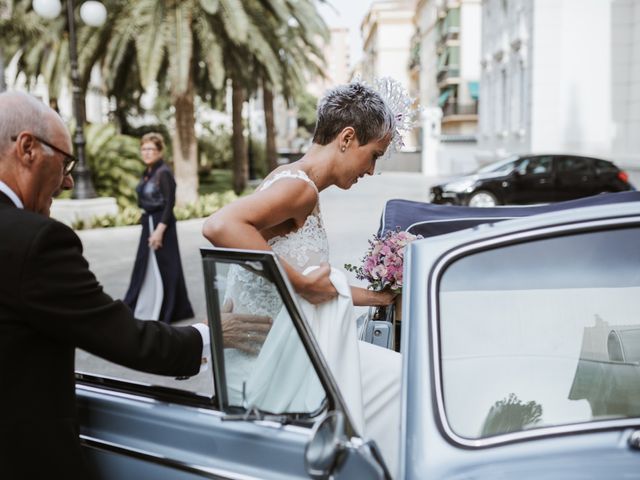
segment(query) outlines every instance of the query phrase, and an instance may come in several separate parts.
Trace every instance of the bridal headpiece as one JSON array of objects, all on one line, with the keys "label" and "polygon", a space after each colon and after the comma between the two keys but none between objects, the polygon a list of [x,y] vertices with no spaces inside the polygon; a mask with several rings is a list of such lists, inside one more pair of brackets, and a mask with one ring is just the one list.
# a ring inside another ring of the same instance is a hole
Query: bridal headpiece
[{"label": "bridal headpiece", "polygon": [[396,122],[395,128],[392,135],[389,151],[392,149],[398,152],[404,145],[403,135],[413,129],[417,120],[418,109],[415,105],[415,100],[411,98],[406,90],[400,82],[390,77],[383,77],[375,79],[373,88],[383,99],[394,115]]}]

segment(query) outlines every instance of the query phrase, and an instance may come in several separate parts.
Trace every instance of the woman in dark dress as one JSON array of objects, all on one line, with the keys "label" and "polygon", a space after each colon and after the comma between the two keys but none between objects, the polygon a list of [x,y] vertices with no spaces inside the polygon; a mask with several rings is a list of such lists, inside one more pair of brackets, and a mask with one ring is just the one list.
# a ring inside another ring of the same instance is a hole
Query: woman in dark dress
[{"label": "woman in dark dress", "polygon": [[181,262],[176,229],[176,220],[173,213],[176,185],[172,172],[163,160],[164,142],[162,136],[156,133],[148,133],[141,138],[141,157],[147,167],[136,189],[138,197],[138,204],[143,210],[141,221],[142,230],[136,258],[129,287],[123,301],[132,309],[136,318],[161,321],[167,323],[193,317],[194,314],[187,294]]}]

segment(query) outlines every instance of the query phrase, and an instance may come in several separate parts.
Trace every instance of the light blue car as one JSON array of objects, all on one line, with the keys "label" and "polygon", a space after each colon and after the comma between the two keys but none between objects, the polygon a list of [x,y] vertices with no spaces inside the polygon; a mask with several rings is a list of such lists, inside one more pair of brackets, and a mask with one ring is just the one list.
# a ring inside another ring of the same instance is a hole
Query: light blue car
[{"label": "light blue car", "polygon": [[[208,249],[202,251],[209,317],[212,328],[211,368],[190,379],[169,379],[122,369],[106,378],[101,372],[114,372],[95,359],[90,370],[77,373],[83,444],[104,479],[400,479],[494,480],[499,479],[640,479],[640,193],[631,192],[599,196],[597,200],[542,212],[522,210],[448,210],[435,230],[430,217],[416,218],[401,209],[397,226],[417,228],[432,236],[412,243],[406,255],[400,347],[403,356],[400,455],[398,471],[389,471],[375,443],[357,435],[340,392],[291,294],[291,287],[275,256],[266,252]],[[279,307],[290,323],[294,345],[278,354],[283,373],[290,362],[307,369],[306,380],[317,387],[295,411],[279,409],[271,397],[288,378],[276,371],[259,396],[246,394],[261,379],[258,372],[234,367],[221,315],[229,277],[240,272],[245,280],[278,291]],[[453,233],[435,235],[461,226],[476,225]],[[464,222],[446,227],[447,217]]]}]

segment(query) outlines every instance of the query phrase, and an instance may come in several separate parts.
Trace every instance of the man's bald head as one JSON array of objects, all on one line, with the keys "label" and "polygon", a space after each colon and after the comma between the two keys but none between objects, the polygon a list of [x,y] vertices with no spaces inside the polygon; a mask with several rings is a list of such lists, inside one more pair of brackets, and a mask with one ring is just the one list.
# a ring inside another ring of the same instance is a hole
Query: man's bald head
[{"label": "man's bald head", "polygon": [[[72,146],[69,133],[60,116],[52,109],[33,96],[20,92],[9,92],[0,94],[0,179],[21,201],[25,209],[49,216],[52,200],[63,190],[73,188],[73,180],[70,174],[65,174],[65,154],[60,152],[71,151]],[[56,145],[55,149],[48,145]]]},{"label": "man's bald head", "polygon": [[63,122],[54,110],[35,97],[26,93],[20,92],[5,92],[0,94],[0,158],[12,144],[11,136],[27,130],[37,136],[48,138],[52,122],[59,122],[62,127]]}]

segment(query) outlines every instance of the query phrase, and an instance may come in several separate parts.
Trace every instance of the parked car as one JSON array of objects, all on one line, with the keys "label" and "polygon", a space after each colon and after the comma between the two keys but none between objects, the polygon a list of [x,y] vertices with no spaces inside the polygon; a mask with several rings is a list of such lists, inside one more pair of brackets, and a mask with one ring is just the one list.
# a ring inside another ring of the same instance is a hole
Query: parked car
[{"label": "parked car", "polygon": [[487,165],[473,174],[452,179],[442,184],[433,186],[430,191],[430,199],[431,203],[463,205],[478,207],[490,207],[498,205],[547,203],[575,199],[607,192],[618,192],[634,189],[629,182],[628,174],[609,161],[595,158],[570,155],[547,154],[549,155],[519,155]]},{"label": "parked car", "polygon": [[[181,479],[436,479],[634,479],[640,470],[640,219],[640,192],[627,192],[539,207],[478,209],[397,201],[389,203],[382,218],[382,229],[404,228],[427,237],[410,244],[405,259],[400,350],[404,358],[399,470],[389,473],[376,445],[355,428],[341,394],[292,295],[291,287],[276,257],[269,252],[202,248],[207,304],[211,328],[211,368],[188,380],[164,380],[150,375],[146,383],[128,380],[125,370],[120,378],[105,378],[95,372],[77,372],[77,382],[82,440],[88,456],[105,480],[128,478]],[[247,372],[247,390],[254,375],[267,387],[257,401],[234,401],[228,390],[230,377],[237,374],[227,363],[220,311],[229,273],[241,271],[245,280],[278,291],[280,312],[291,324],[291,341],[283,351],[272,351],[281,369],[272,369],[268,383],[255,372]],[[320,386],[302,407],[290,412],[270,405],[270,392],[279,393],[279,382],[292,382],[286,367],[293,363],[307,367],[304,379]]]}]

